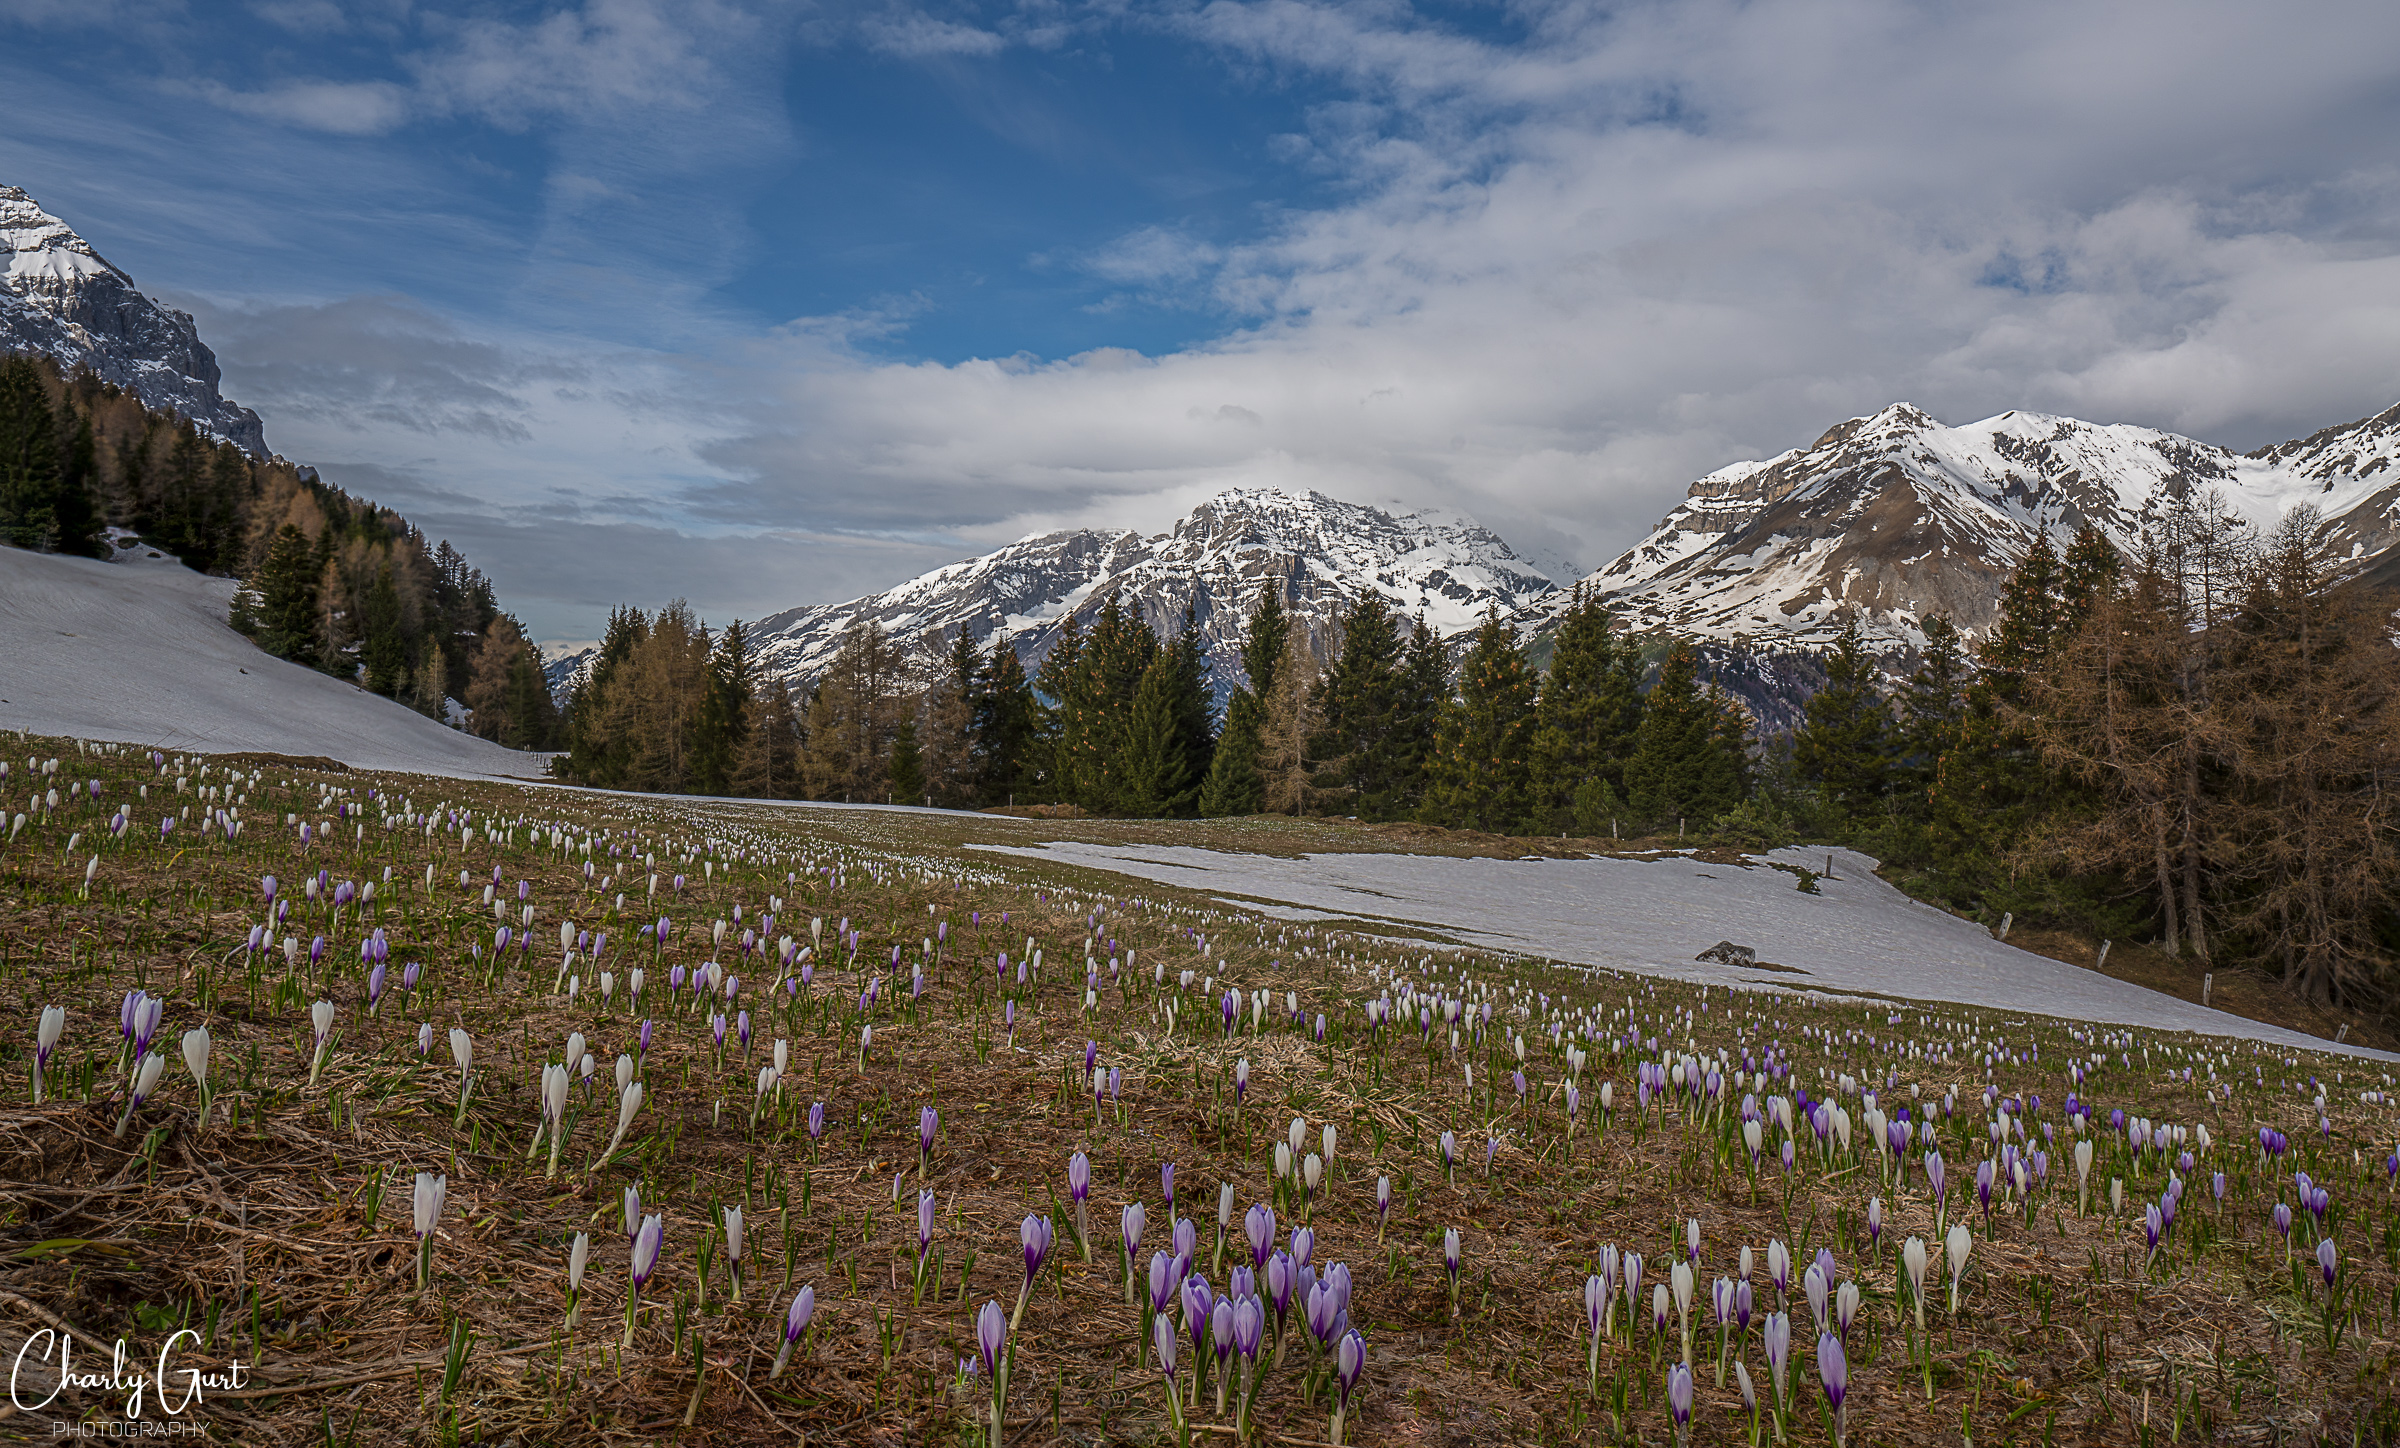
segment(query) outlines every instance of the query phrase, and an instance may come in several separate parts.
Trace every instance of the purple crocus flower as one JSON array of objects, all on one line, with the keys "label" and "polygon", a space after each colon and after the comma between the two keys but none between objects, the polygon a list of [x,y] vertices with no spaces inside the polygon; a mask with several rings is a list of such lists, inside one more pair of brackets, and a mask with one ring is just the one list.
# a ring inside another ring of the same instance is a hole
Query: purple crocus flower
[{"label": "purple crocus flower", "polygon": [[935,1107],[927,1106],[920,1109],[920,1154],[930,1154],[938,1134],[939,1115]]},{"label": "purple crocus flower", "polygon": [[1670,1365],[1666,1379],[1666,1392],[1677,1437],[1680,1442],[1688,1433],[1693,1401],[1694,1386],[1692,1373],[1686,1365],[1679,1361]]},{"label": "purple crocus flower", "polygon": [[1191,1338],[1194,1354],[1198,1353],[1205,1344],[1214,1298],[1204,1274],[1193,1272],[1186,1276],[1180,1288],[1181,1305],[1185,1327]]},{"label": "purple crocus flower", "polygon": [[645,1018],[640,1025],[638,1033],[638,1039],[641,1051],[645,1054],[650,1047],[652,1039],[653,1025],[651,1019]]},{"label": "purple crocus flower", "polygon": [[1048,1255],[1054,1239],[1054,1229],[1046,1216],[1027,1215],[1021,1226],[1025,1282],[1028,1288]]},{"label": "purple crocus flower", "polygon": [[987,1301],[979,1311],[976,1327],[977,1347],[984,1373],[996,1383],[1006,1346],[1007,1319],[996,1301]]},{"label": "purple crocus flower", "polygon": [[1152,1312],[1164,1313],[1180,1287],[1181,1282],[1175,1271],[1176,1259],[1162,1251],[1153,1253],[1150,1260],[1148,1282]]},{"label": "purple crocus flower", "polygon": [[1252,1257],[1254,1268],[1263,1268],[1273,1245],[1276,1224],[1273,1210],[1262,1203],[1255,1203],[1245,1215],[1244,1226]]},{"label": "purple crocus flower", "polygon": [[812,1142],[820,1140],[825,1131],[825,1113],[826,1103],[821,1100],[812,1103],[807,1116],[807,1131]]},{"label": "purple crocus flower", "polygon": [[1837,1445],[1844,1440],[1846,1426],[1847,1362],[1841,1338],[1829,1332],[1820,1336],[1817,1348],[1818,1365],[1822,1385],[1834,1419],[1834,1435]]}]

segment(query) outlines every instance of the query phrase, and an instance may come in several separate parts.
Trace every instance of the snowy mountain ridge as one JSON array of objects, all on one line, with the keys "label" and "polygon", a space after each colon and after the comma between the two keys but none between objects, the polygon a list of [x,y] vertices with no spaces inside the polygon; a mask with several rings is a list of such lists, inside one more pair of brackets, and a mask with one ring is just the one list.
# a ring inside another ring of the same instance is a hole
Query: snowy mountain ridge
[{"label": "snowy mountain ridge", "polygon": [[1470,631],[1489,609],[1508,617],[1559,591],[1556,581],[1475,520],[1442,508],[1396,513],[1310,493],[1246,487],[1204,501],[1163,534],[1074,530],[1031,536],[857,600],[791,609],[760,621],[755,631],[766,666],[797,683],[815,679],[828,666],[851,625],[872,620],[905,646],[940,649],[963,626],[984,646],[1005,635],[1030,669],[1038,668],[1070,616],[1086,626],[1111,597],[1132,608],[1163,638],[1180,630],[1187,605],[1193,612],[1220,696],[1245,680],[1237,653],[1248,615],[1270,579],[1281,585],[1288,607],[1322,657],[1340,614],[1370,590],[1444,637]]},{"label": "snowy mountain ridge", "polygon": [[0,185],[0,352],[31,352],[52,357],[69,376],[84,369],[134,394],[151,407],[177,411],[211,438],[235,443],[256,457],[268,455],[258,414],[223,398],[218,359],[199,338],[191,315],[162,306],[140,292],[129,276],[104,260],[88,242],[17,187]]},{"label": "snowy mountain ridge", "polygon": [[[1837,425],[1811,444],[1762,461],[1732,464],[1700,479],[1650,534],[1591,577],[1630,626],[1721,642],[1783,647],[1820,647],[1855,613],[1870,635],[1909,651],[1923,644],[1923,619],[1938,612],[1978,638],[1994,621],[2001,584],[2041,536],[2060,547],[2088,522],[2126,551],[2138,549],[2145,531],[2177,498],[2214,487],[2243,520],[2263,533],[2303,502],[2322,514],[2321,538],[2334,553],[2366,567],[2400,540],[2400,408],[2247,455],[2160,430],[2015,411],[1954,428],[1903,402]],[[1551,600],[1520,625],[1538,630],[1558,605]]]}]

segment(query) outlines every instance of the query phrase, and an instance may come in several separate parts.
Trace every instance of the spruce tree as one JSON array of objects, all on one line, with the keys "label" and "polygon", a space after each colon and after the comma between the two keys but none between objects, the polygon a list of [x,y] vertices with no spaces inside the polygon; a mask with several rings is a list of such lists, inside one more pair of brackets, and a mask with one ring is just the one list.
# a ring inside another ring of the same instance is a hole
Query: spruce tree
[{"label": "spruce tree", "polygon": [[1015,648],[1004,635],[996,639],[976,714],[976,744],[981,770],[979,785],[986,801],[1009,803],[1021,794],[1029,799],[1040,786],[1041,709]]},{"label": "spruce tree", "polygon": [[1536,722],[1536,685],[1533,671],[1495,610],[1487,614],[1459,668],[1456,699],[1445,712],[1431,766],[1423,812],[1434,823],[1501,833],[1524,831],[1532,813],[1531,751]]},{"label": "spruce tree", "polygon": [[1959,631],[1945,615],[1933,614],[1923,620],[1926,648],[1920,665],[1912,675],[1902,695],[1898,769],[1905,784],[1900,790],[1904,813],[1921,820],[1952,752],[1958,746],[1971,670]]},{"label": "spruce tree", "polygon": [[1197,622],[1196,607],[1187,603],[1182,630],[1160,655],[1169,663],[1178,742],[1182,754],[1184,775],[1195,791],[1209,773],[1213,755],[1217,725],[1207,656]]},{"label": "spruce tree", "polygon": [[727,627],[712,650],[691,741],[690,766],[693,789],[704,794],[727,794],[749,738],[750,710],[757,675],[745,625],[737,619]]},{"label": "spruce tree", "polygon": [[1738,723],[1731,722],[1720,695],[1700,688],[1696,655],[1688,645],[1678,644],[1665,656],[1658,679],[1645,698],[1635,750],[1626,767],[1627,802],[1637,818],[1661,830],[1677,829],[1679,824],[1702,826],[1741,802],[1745,780]]},{"label": "spruce tree", "polygon": [[1263,807],[1264,787],[1260,772],[1261,724],[1259,701],[1245,689],[1232,695],[1226,710],[1224,727],[1214,746],[1210,769],[1198,800],[1198,813],[1211,818],[1259,813]]},{"label": "spruce tree", "polygon": [[320,659],[319,593],[322,567],[317,549],[295,524],[286,523],[277,531],[252,585],[261,599],[256,613],[257,643],[269,654],[313,667]]},{"label": "spruce tree", "polygon": [[1641,714],[1641,665],[1638,648],[1614,631],[1612,616],[1595,595],[1579,584],[1572,602],[1561,618],[1554,640],[1551,667],[1541,687],[1533,749],[1535,791],[1544,825],[1555,829],[1571,822],[1581,833],[1597,833],[1619,809],[1625,764],[1633,751]]},{"label": "spruce tree", "polygon": [[1158,658],[1145,673],[1127,716],[1117,765],[1118,783],[1115,807],[1121,812],[1141,817],[1165,817],[1183,812],[1193,801],[1190,768],[1178,717],[1179,669],[1171,654]]},{"label": "spruce tree", "polygon": [[1265,808],[1265,781],[1262,774],[1262,743],[1267,711],[1265,702],[1274,688],[1290,629],[1281,601],[1281,579],[1272,579],[1262,588],[1240,650],[1247,686],[1234,689],[1227,702],[1222,732],[1217,738],[1198,802],[1199,812],[1210,817],[1254,814]]},{"label": "spruce tree", "polygon": [[0,358],[0,540],[21,548],[48,549],[57,546],[60,536],[59,505],[64,479],[57,448],[58,430],[38,368],[29,357]]},{"label": "spruce tree", "polygon": [[1851,616],[1826,661],[1827,683],[1805,704],[1804,717],[1794,739],[1794,763],[1801,777],[1817,785],[1827,805],[1843,819],[1856,821],[1882,813],[1891,786],[1892,718],[1876,661],[1867,649],[1856,615]]},{"label": "spruce tree", "polygon": [[1349,608],[1343,617],[1339,650],[1326,673],[1322,698],[1324,725],[1312,752],[1347,790],[1349,807],[1363,818],[1384,818],[1391,809],[1411,764],[1393,736],[1398,722],[1405,660],[1396,617],[1380,595],[1370,591]]},{"label": "spruce tree", "polygon": [[408,642],[400,600],[394,583],[391,563],[387,557],[378,569],[361,613],[362,660],[366,675],[366,687],[372,692],[396,698],[408,680]]},{"label": "spruce tree", "polygon": [[925,803],[925,773],[918,741],[916,720],[912,714],[903,717],[894,736],[889,769],[890,794],[889,803],[918,805]]}]

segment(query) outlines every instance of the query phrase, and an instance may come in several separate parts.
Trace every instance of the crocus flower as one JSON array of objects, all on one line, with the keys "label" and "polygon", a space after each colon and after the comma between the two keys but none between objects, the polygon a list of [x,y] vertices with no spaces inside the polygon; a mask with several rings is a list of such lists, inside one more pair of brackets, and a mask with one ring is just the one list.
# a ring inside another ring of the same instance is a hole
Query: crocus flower
[{"label": "crocus flower", "polygon": [[1453,1315],[1457,1313],[1459,1284],[1462,1262],[1462,1246],[1459,1232],[1455,1227],[1445,1228],[1443,1243],[1444,1262],[1451,1294]]},{"label": "crocus flower", "polygon": [[1161,1313],[1152,1322],[1151,1344],[1162,1376],[1172,1422],[1180,1439],[1187,1438],[1182,1400],[1175,1380],[1178,1336],[1168,1318]]},{"label": "crocus flower", "polygon": [[1019,1299],[1009,1324],[1012,1330],[1020,1320],[1034,1280],[1048,1255],[1054,1239],[1054,1230],[1048,1217],[1028,1215],[1021,1225],[1021,1241],[1023,1249],[1024,1276]]},{"label": "crocus flower", "polygon": [[2328,1237],[2320,1241],[2316,1254],[2316,1258],[2324,1285],[2330,1293],[2336,1279],[2338,1263],[2338,1252],[2334,1238]]},{"label": "crocus flower", "polygon": [[315,1044],[310,1076],[312,1086],[318,1078],[332,1044],[336,1011],[332,1001],[319,1000],[311,1006],[311,1018]]},{"label": "crocus flower", "polygon": [[151,1094],[164,1070],[166,1063],[163,1055],[153,1052],[142,1055],[133,1067],[130,1095],[127,1107],[113,1134],[119,1138],[123,1136],[135,1112]]},{"label": "crocus flower", "polygon": [[1087,1202],[1091,1184],[1091,1171],[1089,1158],[1080,1150],[1070,1156],[1067,1173],[1071,1199],[1075,1208],[1078,1233],[1078,1244],[1084,1261],[1090,1261]]},{"label": "crocus flower", "polygon": [[1337,1396],[1332,1418],[1329,1437],[1334,1446],[1341,1444],[1344,1419],[1352,1397],[1366,1365],[1366,1343],[1362,1334],[1353,1329],[1342,1337],[1335,1350],[1335,1381]]},{"label": "crocus flower", "polygon": [[205,1129],[211,1105],[211,1092],[208,1081],[211,1047],[210,1035],[205,1025],[185,1032],[181,1039],[181,1053],[188,1070],[195,1080],[202,1102],[198,1126]]},{"label": "crocus flower", "polygon": [[1781,1411],[1786,1399],[1790,1348],[1790,1319],[1787,1313],[1776,1312],[1768,1315],[1764,1321],[1763,1334],[1777,1409]]},{"label": "crocus flower", "polygon": [[632,1240],[630,1254],[630,1283],[627,1302],[627,1323],[623,1346],[630,1351],[639,1308],[640,1294],[655,1270],[663,1243],[664,1224],[663,1214],[651,1214],[643,1216]]},{"label": "crocus flower", "polygon": [[1965,1223],[1951,1225],[1945,1244],[1951,1274],[1950,1305],[1953,1315],[1957,1310],[1961,1278],[1971,1247],[1971,1235]]},{"label": "crocus flower", "polygon": [[1378,1220],[1378,1245],[1383,1242],[1393,1199],[1391,1180],[1388,1175],[1379,1175],[1376,1190],[1376,1209]]},{"label": "crocus flower", "polygon": [[1688,1366],[1681,1362],[1674,1362],[1668,1369],[1666,1380],[1666,1391],[1678,1443],[1687,1442],[1694,1392],[1693,1376]]},{"label": "crocus flower", "polygon": [[580,1312],[580,1290],[588,1262],[589,1248],[589,1232],[579,1231],[572,1242],[568,1270],[568,1288],[569,1308],[565,1325],[570,1332],[577,1326]]},{"label": "crocus flower", "polygon": [[929,1105],[921,1108],[919,1127],[920,1149],[919,1173],[920,1179],[924,1176],[929,1156],[938,1134],[939,1116],[937,1109]]},{"label": "crocus flower", "polygon": [[786,1368],[795,1346],[807,1330],[815,1309],[815,1296],[812,1285],[804,1285],[795,1295],[787,1311],[782,1345],[770,1373],[770,1379],[780,1376]]},{"label": "crocus flower", "polygon": [[1124,1286],[1127,1305],[1135,1305],[1135,1264],[1146,1225],[1146,1210],[1141,1202],[1133,1202],[1121,1209],[1120,1238],[1123,1250]]},{"label": "crocus flower", "polygon": [[1834,1437],[1837,1447],[1844,1442],[1846,1431],[1847,1362],[1841,1339],[1828,1331],[1820,1336],[1817,1347],[1817,1355],[1820,1378],[1834,1422]]},{"label": "crocus flower", "polygon": [[446,1200],[446,1175],[420,1171],[415,1177],[412,1207],[412,1224],[419,1241],[418,1262],[418,1290],[423,1292],[429,1272],[434,1234]]},{"label": "crocus flower", "polygon": [[742,1271],[746,1240],[744,1216],[740,1205],[729,1205],[722,1208],[722,1228],[727,1252],[729,1271],[733,1286],[733,1301],[740,1302],[742,1291]]}]

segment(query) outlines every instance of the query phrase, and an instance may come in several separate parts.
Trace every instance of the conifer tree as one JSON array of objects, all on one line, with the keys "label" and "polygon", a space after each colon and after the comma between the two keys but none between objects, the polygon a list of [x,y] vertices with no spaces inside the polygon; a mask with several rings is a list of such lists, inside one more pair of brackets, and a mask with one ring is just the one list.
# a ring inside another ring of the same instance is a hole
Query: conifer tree
[{"label": "conifer tree", "polygon": [[1554,640],[1551,667],[1541,687],[1533,752],[1537,811],[1546,827],[1561,827],[1571,821],[1581,833],[1598,833],[1621,808],[1624,766],[1633,751],[1641,714],[1641,663],[1638,648],[1613,631],[1611,615],[1595,596],[1579,584],[1572,602],[1562,617]]},{"label": "conifer tree", "polygon": [[268,654],[313,667],[320,659],[319,594],[322,571],[317,549],[295,524],[286,523],[277,531],[252,585],[261,600],[256,612],[256,641]]},{"label": "conifer tree", "polygon": [[1401,722],[1400,707],[1406,661],[1395,615],[1379,594],[1369,591],[1343,615],[1337,653],[1326,671],[1322,698],[1324,726],[1311,748],[1315,758],[1347,791],[1349,808],[1364,818],[1386,818],[1416,764],[1394,732]]},{"label": "conifer tree", "polygon": [[[76,553],[91,553],[96,533],[88,485],[80,470],[71,466],[73,451],[62,459],[60,418],[52,409],[39,366],[28,357],[0,357],[0,540],[17,547]],[[81,439],[88,449],[88,428]]]},{"label": "conifer tree", "polygon": [[917,726],[914,715],[903,716],[894,735],[889,770],[890,795],[889,802],[897,804],[921,804],[925,802],[925,773],[917,736]]},{"label": "conifer tree", "polygon": [[1817,785],[1828,806],[1842,818],[1856,820],[1882,812],[1891,784],[1892,718],[1875,659],[1867,651],[1856,615],[1851,615],[1826,662],[1827,682],[1807,703],[1794,742],[1794,764],[1803,778]]},{"label": "conifer tree", "polygon": [[1262,742],[1266,719],[1266,698],[1271,697],[1290,629],[1281,601],[1281,580],[1273,579],[1263,587],[1251,615],[1241,650],[1247,686],[1232,690],[1198,802],[1199,813],[1212,817],[1253,814],[1265,809],[1265,784],[1262,772]]},{"label": "conifer tree", "polygon": [[1445,712],[1431,763],[1423,812],[1434,823],[1497,832],[1524,830],[1533,807],[1530,753],[1537,720],[1535,674],[1496,611],[1488,612],[1459,668],[1456,699]]},{"label": "conifer tree", "polygon": [[800,741],[798,709],[788,685],[780,675],[768,675],[758,687],[753,720],[733,785],[733,793],[750,798],[784,799],[795,797],[799,785],[798,762]]},{"label": "conifer tree", "polygon": [[738,618],[723,631],[712,650],[692,735],[690,768],[695,791],[708,794],[727,794],[747,744],[756,671],[746,627]]},{"label": "conifer tree", "polygon": [[1003,634],[996,640],[990,658],[986,684],[977,703],[975,732],[981,767],[980,786],[985,800],[1010,804],[1021,796],[1030,800],[1041,786],[1040,771],[1042,712],[1015,648]]},{"label": "conifer tree", "polygon": [[1971,671],[1959,631],[1944,614],[1926,616],[1922,625],[1927,641],[1922,660],[1904,690],[1899,735],[1898,790],[1904,810],[1911,818],[1923,818],[1953,751],[1959,746]]},{"label": "conifer tree", "polygon": [[1237,690],[1228,702],[1223,729],[1215,745],[1208,774],[1198,800],[1198,813],[1211,818],[1259,813],[1263,807],[1264,787],[1260,772],[1261,716],[1259,701],[1246,690]]},{"label": "conifer tree", "polygon": [[1178,743],[1183,759],[1183,771],[1195,799],[1200,785],[1208,775],[1213,755],[1217,725],[1216,712],[1211,693],[1208,659],[1197,621],[1196,606],[1187,603],[1182,628],[1174,641],[1163,649],[1160,656],[1169,662]]},{"label": "conifer tree", "polygon": [[1161,817],[1182,813],[1192,802],[1189,761],[1181,734],[1178,704],[1180,668],[1171,653],[1158,658],[1145,673],[1127,717],[1117,768],[1118,782],[1116,809],[1140,817]]},{"label": "conifer tree", "polygon": [[408,642],[400,600],[393,582],[392,566],[387,556],[379,568],[364,605],[360,622],[362,641],[361,658],[366,674],[366,687],[373,693],[396,697],[407,682]]},{"label": "conifer tree", "polygon": [[1676,829],[1679,822],[1703,825],[1741,802],[1745,780],[1738,723],[1730,721],[1720,695],[1702,689],[1697,678],[1697,659],[1689,645],[1677,644],[1662,662],[1659,677],[1646,696],[1635,750],[1625,769],[1629,804],[1637,817],[1660,829]]},{"label": "conifer tree", "polygon": [[1310,813],[1317,805],[1317,791],[1307,747],[1321,725],[1319,670],[1303,629],[1287,628],[1283,656],[1267,671],[1273,685],[1262,703],[1258,753],[1264,811],[1297,815]]},{"label": "conifer tree", "polygon": [[976,725],[986,673],[985,659],[968,626],[958,626],[925,704],[926,734],[924,745],[927,791],[939,804],[964,808],[975,800],[981,769]]}]

